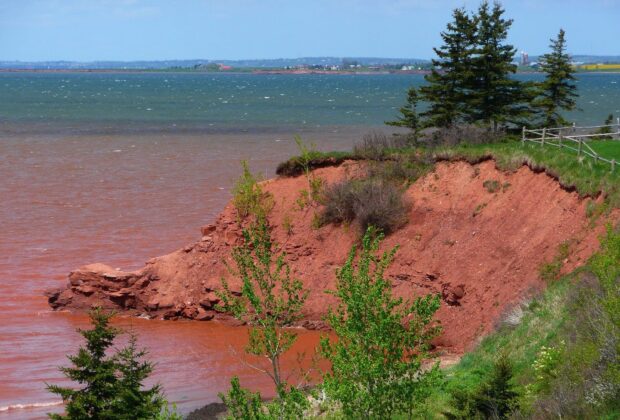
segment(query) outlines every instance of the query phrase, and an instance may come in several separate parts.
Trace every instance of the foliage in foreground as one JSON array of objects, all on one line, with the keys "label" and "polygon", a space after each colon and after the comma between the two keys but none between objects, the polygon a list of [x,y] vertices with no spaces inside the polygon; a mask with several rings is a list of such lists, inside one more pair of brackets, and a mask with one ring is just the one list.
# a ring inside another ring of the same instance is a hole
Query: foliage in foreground
[{"label": "foliage in foreground", "polygon": [[[167,411],[167,403],[163,397],[160,386],[156,385],[148,389],[143,389],[144,382],[152,372],[154,364],[144,359],[147,351],[137,349],[136,336],[131,336],[128,345],[113,355],[105,354],[121,331],[109,325],[113,315],[98,308],[89,313],[93,328],[89,330],[78,330],[86,341],[86,345],[78,350],[78,354],[67,356],[73,366],[60,368],[64,375],[84,387],[77,389],[48,385],[49,391],[62,397],[65,404],[65,415],[49,414],[51,419],[151,419],[160,418],[179,419],[178,414]],[[163,417],[162,410],[167,414]]]},{"label": "foliage in foreground", "polygon": [[362,249],[358,260],[355,246],[351,251],[345,264],[337,273],[337,290],[332,292],[339,300],[339,305],[331,310],[326,318],[335,335],[335,340],[326,337],[321,340],[321,352],[331,363],[332,369],[324,375],[323,389],[330,398],[340,403],[344,415],[348,418],[389,418],[392,414],[400,412],[412,415],[414,407],[426,391],[433,387],[438,377],[438,366],[422,371],[422,360],[427,357],[431,339],[439,333],[440,329],[432,319],[440,304],[439,297],[430,295],[412,302],[393,297],[390,281],[384,278],[384,272],[392,260],[396,249],[377,254],[382,235],[374,228],[369,228],[362,240]]},{"label": "foliage in foreground", "polygon": [[[475,350],[465,355],[457,365],[447,370],[445,384],[433,390],[422,411],[431,418],[442,415],[452,418],[488,418],[491,405],[486,402],[490,394],[503,395],[503,416],[499,410],[492,411],[491,418],[618,418],[620,414],[620,368],[617,362],[620,355],[620,231],[610,228],[601,240],[601,250],[591,258],[587,266],[560,280],[551,283],[546,291],[529,302],[524,302],[508,311],[496,332],[486,337]],[[498,349],[502,349],[499,361],[505,356],[505,366],[498,365]]]},{"label": "foliage in foreground", "polygon": [[[297,338],[297,333],[287,328],[302,317],[301,311],[308,294],[303,288],[300,279],[292,278],[289,265],[284,260],[285,255],[279,251],[271,239],[269,227],[264,219],[259,219],[248,229],[243,231],[244,243],[233,250],[233,258],[237,269],[230,271],[242,281],[240,296],[231,291],[228,281],[222,279],[223,291],[218,294],[222,301],[221,310],[232,313],[235,317],[250,324],[249,342],[245,350],[248,354],[266,358],[269,362],[269,368],[254,367],[271,377],[278,397],[267,409],[300,414],[307,403],[306,398],[299,398],[300,392],[294,387],[287,384],[281,368],[281,356],[289,350]],[[228,394],[220,396],[231,412],[260,412],[260,394],[252,394],[240,388],[238,379],[234,378],[231,383],[232,387]]]}]

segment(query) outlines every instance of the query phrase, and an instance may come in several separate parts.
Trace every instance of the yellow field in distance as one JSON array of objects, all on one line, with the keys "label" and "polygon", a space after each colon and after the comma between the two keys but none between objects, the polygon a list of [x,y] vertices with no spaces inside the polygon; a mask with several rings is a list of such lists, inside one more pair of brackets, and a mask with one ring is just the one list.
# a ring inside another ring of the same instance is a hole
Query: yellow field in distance
[{"label": "yellow field in distance", "polygon": [[582,69],[587,70],[620,70],[620,63],[618,64],[589,64],[578,66]]}]

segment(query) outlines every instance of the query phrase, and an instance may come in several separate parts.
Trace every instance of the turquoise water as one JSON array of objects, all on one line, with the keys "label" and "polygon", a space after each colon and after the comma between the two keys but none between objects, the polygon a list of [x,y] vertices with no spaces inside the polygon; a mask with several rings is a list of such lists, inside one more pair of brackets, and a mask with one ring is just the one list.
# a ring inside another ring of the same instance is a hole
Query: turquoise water
[{"label": "turquoise water", "polygon": [[[116,130],[129,129],[135,130],[192,128],[219,131],[260,129],[264,130],[329,126],[376,126],[393,117],[404,99],[406,88],[423,84],[423,75],[254,75],[250,74],[124,73],[0,73],[0,122],[13,128],[18,126],[22,129]],[[583,111],[569,113],[568,118],[582,125],[599,123],[610,113],[620,114],[620,74],[580,74],[578,84],[580,93],[579,106]],[[519,79],[541,79],[539,75],[519,75]]]}]

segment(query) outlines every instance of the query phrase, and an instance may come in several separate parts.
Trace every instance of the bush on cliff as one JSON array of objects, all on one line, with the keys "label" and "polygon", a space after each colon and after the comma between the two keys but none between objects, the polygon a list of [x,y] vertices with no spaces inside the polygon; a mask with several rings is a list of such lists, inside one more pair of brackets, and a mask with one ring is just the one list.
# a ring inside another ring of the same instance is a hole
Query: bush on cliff
[{"label": "bush on cliff", "polygon": [[321,224],[336,223],[350,223],[356,220],[362,233],[366,231],[371,225],[379,229],[385,234],[390,234],[406,223],[409,206],[403,198],[403,188],[394,183],[378,178],[369,178],[362,180],[347,180],[331,185],[325,189],[322,200],[324,207],[320,217]]},{"label": "bush on cliff", "polygon": [[261,218],[266,216],[273,204],[270,195],[264,192],[259,184],[259,180],[250,170],[247,161],[242,161],[242,174],[235,183],[232,190],[233,196],[233,203],[238,213],[238,215],[242,220],[251,215]]},{"label": "bush on cliff", "polygon": [[341,404],[342,411],[346,418],[388,418],[395,413],[407,413],[411,418],[415,406],[437,382],[439,373],[437,365],[430,369],[422,370],[422,360],[427,357],[431,339],[437,336],[441,328],[432,320],[441,303],[439,297],[431,295],[411,301],[393,297],[391,282],[384,278],[384,272],[393,259],[396,248],[377,255],[382,236],[375,228],[370,227],[362,239],[362,249],[358,260],[355,246],[351,251],[345,264],[337,273],[337,289],[331,293],[341,300],[337,307],[331,309],[326,319],[335,336],[335,341],[325,336],[321,342],[321,352],[331,363],[331,372],[325,373],[323,387],[327,395]]}]

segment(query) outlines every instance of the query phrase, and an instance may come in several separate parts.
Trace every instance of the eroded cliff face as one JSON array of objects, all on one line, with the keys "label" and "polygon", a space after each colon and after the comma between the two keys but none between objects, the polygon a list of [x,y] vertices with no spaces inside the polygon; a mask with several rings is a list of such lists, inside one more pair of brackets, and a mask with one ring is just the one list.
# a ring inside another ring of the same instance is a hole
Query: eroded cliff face
[{"label": "eroded cliff face", "polygon": [[[437,315],[445,331],[435,344],[454,352],[461,352],[490,330],[503,312],[545,285],[538,275],[540,266],[556,257],[558,246],[565,241],[570,242],[570,255],[564,262],[564,272],[583,264],[597,248],[603,222],[592,230],[585,215],[585,202],[573,192],[567,192],[552,178],[524,167],[513,173],[498,171],[491,160],[474,166],[464,163],[439,163],[435,170],[412,185],[405,193],[412,205],[408,224],[382,242],[384,248],[400,245],[394,262],[387,272],[396,294],[408,298],[431,293],[440,293],[444,301]],[[240,291],[240,282],[229,274],[225,264],[232,264],[231,249],[241,243],[241,227],[233,207],[229,204],[213,224],[202,227],[200,240],[170,254],[152,259],[140,270],[132,272],[119,271],[102,264],[87,265],[71,272],[66,287],[48,292],[49,304],[56,309],[84,310],[97,305],[155,318],[209,320],[231,318],[214,310],[219,301],[215,293],[221,286],[221,277],[227,277],[233,291]],[[308,328],[322,328],[321,318],[335,301],[324,290],[335,288],[335,269],[343,263],[357,238],[357,228],[331,225],[314,230],[312,220],[320,208],[315,205],[300,208],[297,202],[301,190],[308,189],[308,180],[302,176],[295,178],[280,178],[264,182],[264,189],[273,195],[274,207],[269,216],[274,238],[286,253],[294,275],[300,278],[310,292],[302,325]],[[314,174],[329,183],[358,174],[361,170],[358,163],[346,162],[338,167],[317,169]],[[497,180],[502,187],[497,193],[489,193],[482,183],[487,180]]]}]

